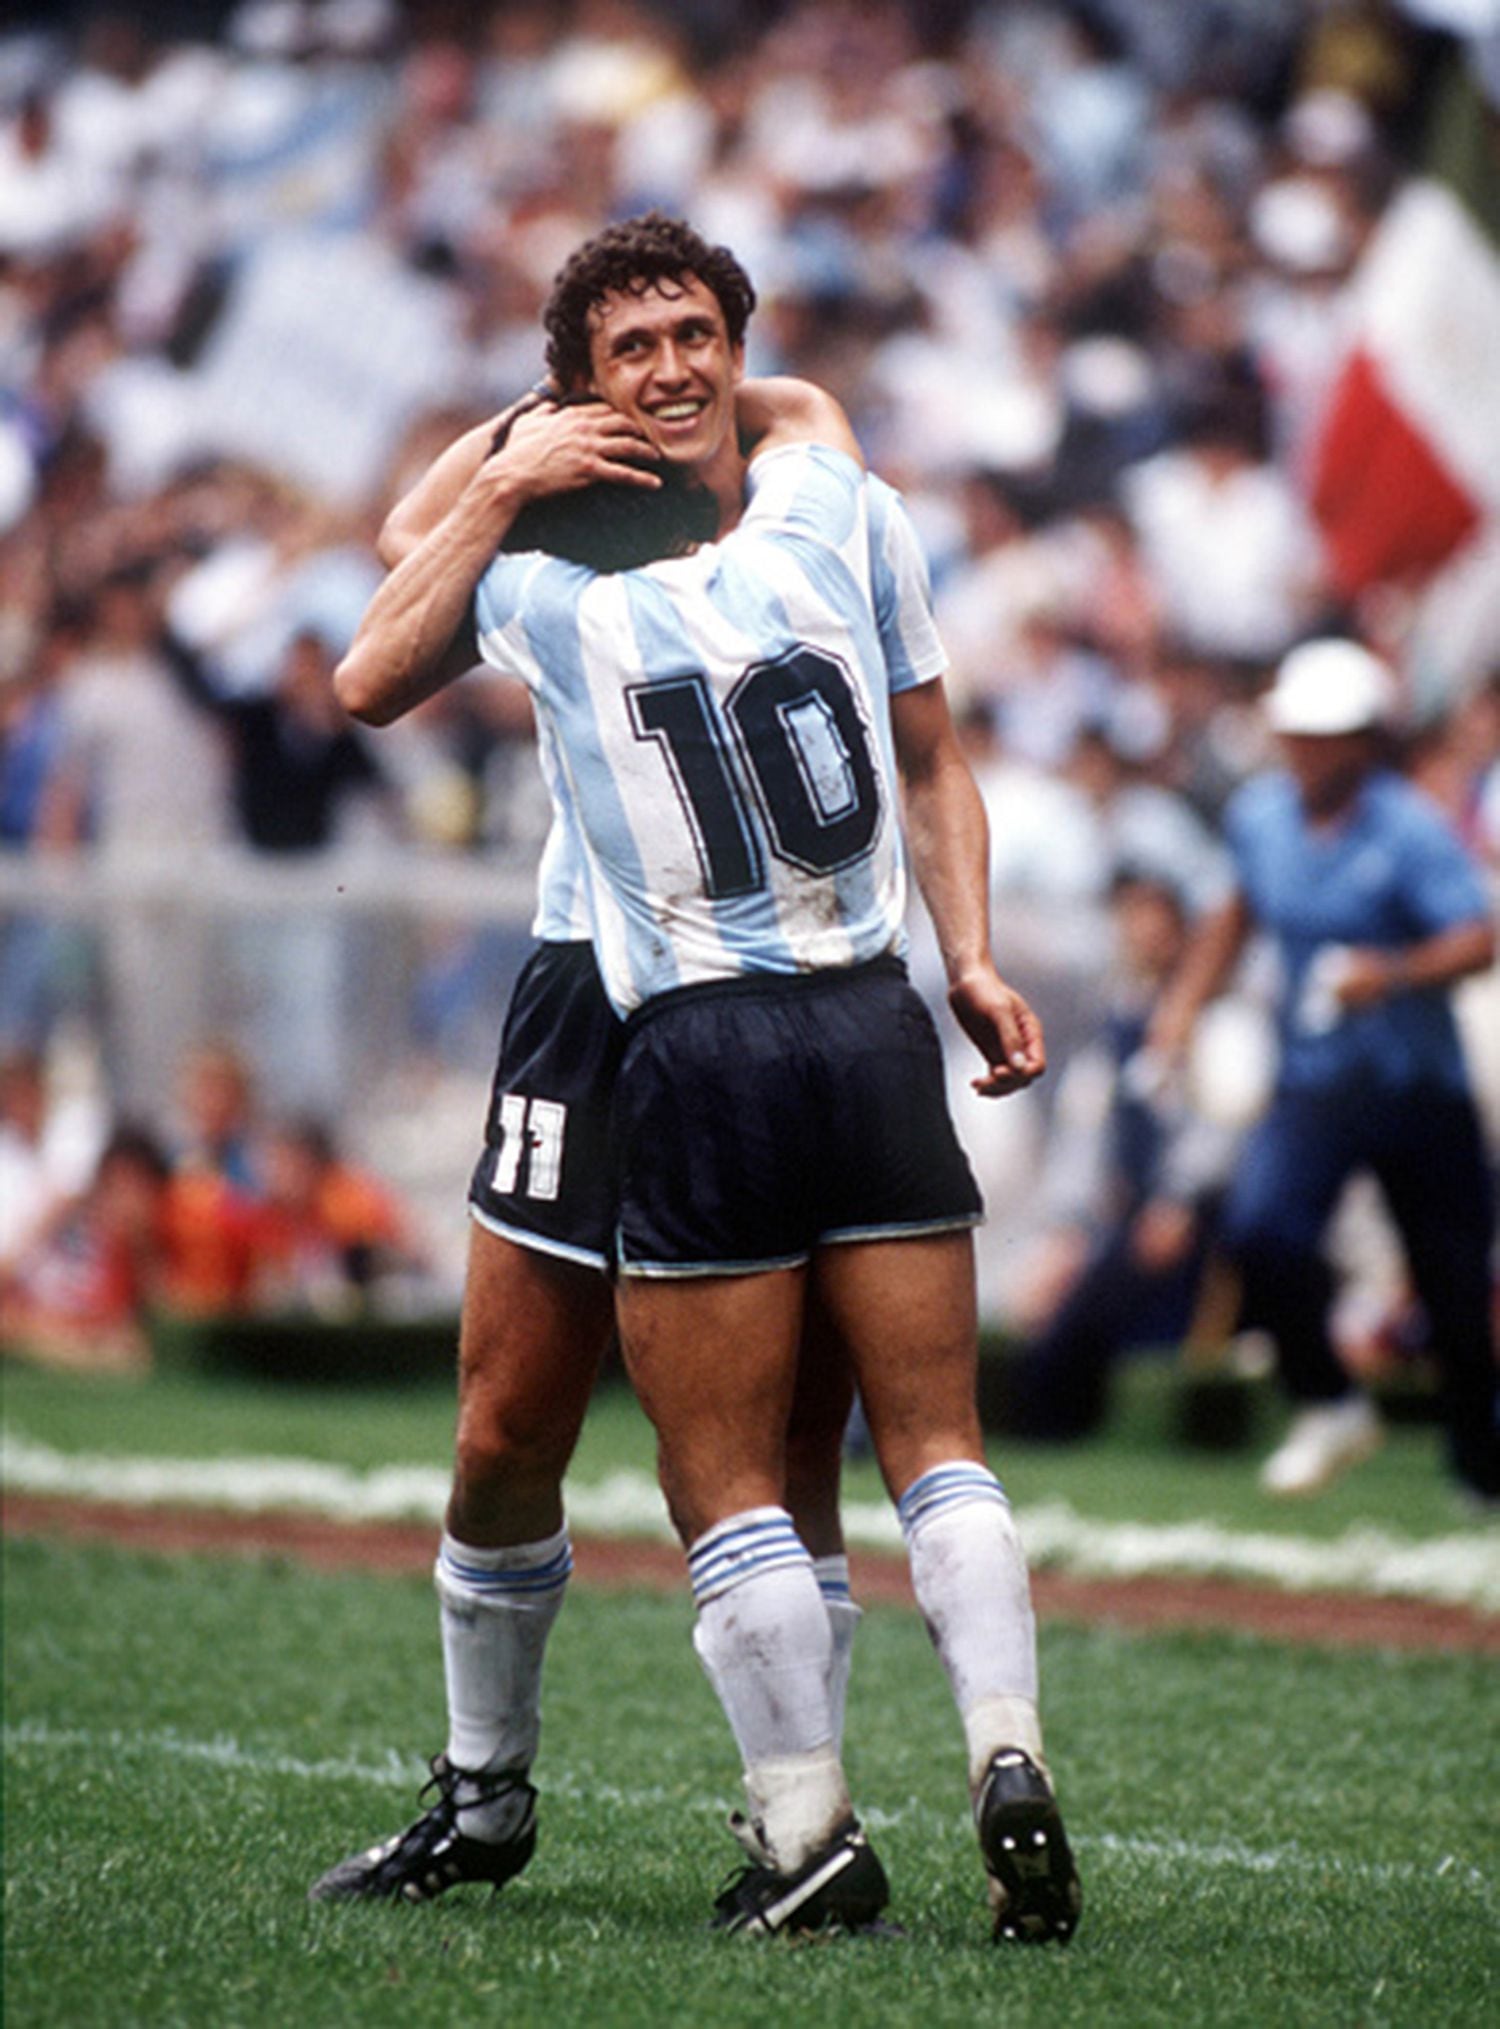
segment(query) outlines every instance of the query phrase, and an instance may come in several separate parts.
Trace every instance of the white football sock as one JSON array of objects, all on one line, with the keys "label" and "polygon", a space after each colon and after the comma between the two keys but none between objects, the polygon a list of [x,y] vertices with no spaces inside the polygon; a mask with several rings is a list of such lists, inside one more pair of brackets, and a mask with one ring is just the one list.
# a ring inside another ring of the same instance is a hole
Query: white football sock
[{"label": "white football sock", "polygon": [[728,1719],[741,1755],[751,1815],[778,1869],[791,1872],[822,1845],[851,1808],[830,1720],[829,1681],[833,1642],[830,1621],[808,1557],[784,1509],[766,1506],[728,1518],[698,1538],[689,1551],[689,1565],[698,1612],[693,1644]]},{"label": "white football sock", "polygon": [[977,1788],[995,1750],[1018,1745],[1042,1765],[1035,1627],[1024,1555],[1004,1491],[987,1467],[968,1461],[956,1461],[930,1469],[909,1486],[897,1504],[918,1604],[943,1665],[965,1727],[971,1789]]},{"label": "white football sock", "polygon": [[839,1552],[813,1559],[813,1568],[829,1619],[832,1642],[828,1686],[830,1713],[835,1748],[842,1749],[848,1686],[852,1664],[852,1648],[863,1610],[851,1597],[848,1556]]},{"label": "white football sock", "polygon": [[[545,1648],[572,1566],[567,1528],[540,1542],[493,1549],[465,1545],[444,1533],[434,1574],[439,1598],[449,1722],[447,1757],[455,1767],[469,1773],[511,1771],[524,1774],[535,1760],[540,1730],[540,1681]],[[459,1829],[471,1837],[496,1836],[504,1831],[517,1806],[503,1798],[493,1805],[459,1809]]]}]

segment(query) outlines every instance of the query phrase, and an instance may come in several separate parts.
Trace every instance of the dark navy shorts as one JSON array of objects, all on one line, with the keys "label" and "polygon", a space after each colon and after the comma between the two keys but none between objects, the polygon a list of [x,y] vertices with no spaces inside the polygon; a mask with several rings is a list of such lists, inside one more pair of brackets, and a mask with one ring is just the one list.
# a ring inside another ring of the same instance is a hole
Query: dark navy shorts
[{"label": "dark navy shorts", "polygon": [[485,1149],[474,1170],[469,1193],[470,1215],[486,1229],[524,1245],[600,1269],[609,1266],[613,1255],[614,1197],[610,1172],[609,1125],[612,1095],[626,1030],[606,998],[589,942],[539,944],[522,970],[507,1010],[488,1115]]},{"label": "dark navy shorts", "polygon": [[622,1272],[665,1276],[741,1272],[796,1265],[825,1243],[911,1236],[973,1226],[982,1218],[982,1201],[948,1112],[941,1047],[931,1016],[897,960],[890,958],[842,971],[737,978],[666,994],[631,1015],[615,1092],[615,1136],[619,1181],[618,1265]]}]

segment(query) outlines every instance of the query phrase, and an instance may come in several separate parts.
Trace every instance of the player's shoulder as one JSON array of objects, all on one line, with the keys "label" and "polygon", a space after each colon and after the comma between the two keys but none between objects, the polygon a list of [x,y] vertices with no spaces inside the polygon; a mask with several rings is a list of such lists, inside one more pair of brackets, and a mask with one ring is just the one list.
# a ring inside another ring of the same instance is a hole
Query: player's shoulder
[{"label": "player's shoulder", "polygon": [[1393,769],[1382,768],[1370,776],[1365,786],[1364,795],[1368,807],[1393,824],[1421,828],[1437,825],[1446,828],[1448,821],[1439,803],[1420,785]]},{"label": "player's shoulder", "polygon": [[843,407],[829,391],[815,383],[790,376],[751,379],[741,384],[737,403],[742,429],[760,450],[810,442],[834,446],[863,462],[860,446]]},{"label": "player's shoulder", "polygon": [[861,464],[847,451],[836,445],[818,440],[773,443],[752,453],[747,469],[746,479],[747,489],[752,490],[764,483],[770,473],[795,471],[799,466],[829,472],[845,483],[858,487],[867,476]]},{"label": "player's shoulder", "polygon": [[900,491],[877,472],[866,470],[864,476],[865,490],[872,507],[885,514],[895,511],[905,512],[905,501]]},{"label": "player's shoulder", "polygon": [[475,592],[475,611],[481,629],[499,630],[510,624],[524,608],[532,616],[574,607],[590,579],[590,573],[581,566],[535,551],[500,552],[491,560],[480,580]]},{"label": "player's shoulder", "polygon": [[1381,770],[1366,786],[1366,798],[1377,822],[1395,840],[1416,847],[1432,847],[1469,856],[1459,830],[1447,811],[1425,787],[1394,770]]},{"label": "player's shoulder", "polygon": [[904,496],[896,487],[876,473],[866,471],[863,487],[872,553],[887,557],[895,569],[916,563],[925,575],[929,567],[926,547]]},{"label": "player's shoulder", "polygon": [[776,527],[842,540],[849,526],[864,511],[864,470],[854,458],[834,446],[811,442],[777,446],[756,454],[748,466],[745,485],[746,511],[740,527],[753,532]]}]

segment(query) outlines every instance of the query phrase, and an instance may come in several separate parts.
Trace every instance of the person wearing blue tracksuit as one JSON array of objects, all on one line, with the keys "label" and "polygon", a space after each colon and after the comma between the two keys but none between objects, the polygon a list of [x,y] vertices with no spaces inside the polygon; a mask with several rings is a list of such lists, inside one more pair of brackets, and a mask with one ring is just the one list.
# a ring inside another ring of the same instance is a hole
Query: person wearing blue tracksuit
[{"label": "person wearing blue tracksuit", "polygon": [[1490,1258],[1494,1235],[1493,1182],[1451,1003],[1452,986],[1495,962],[1496,930],[1482,875],[1434,804],[1382,762],[1391,685],[1385,666],[1352,640],[1304,642],[1284,659],[1266,705],[1285,765],[1247,780],[1225,812],[1236,882],[1228,902],[1204,924],[1156,1018],[1155,1046],[1180,1052],[1200,1008],[1219,989],[1251,934],[1267,935],[1280,957],[1279,1068],[1273,1101],[1244,1146],[1224,1213],[1224,1245],[1240,1271],[1244,1317],[1274,1337],[1282,1382],[1296,1410],[1286,1440],[1265,1465],[1261,1483],[1274,1494],[1312,1493],[1375,1446],[1381,1432],[1372,1406],[1340,1365],[1328,1331],[1333,1282],[1321,1246],[1341,1189],[1354,1171],[1373,1173],[1391,1213],[1432,1332],[1451,1467],[1460,1483],[1485,1502],[1500,1498],[1500,1466]]}]

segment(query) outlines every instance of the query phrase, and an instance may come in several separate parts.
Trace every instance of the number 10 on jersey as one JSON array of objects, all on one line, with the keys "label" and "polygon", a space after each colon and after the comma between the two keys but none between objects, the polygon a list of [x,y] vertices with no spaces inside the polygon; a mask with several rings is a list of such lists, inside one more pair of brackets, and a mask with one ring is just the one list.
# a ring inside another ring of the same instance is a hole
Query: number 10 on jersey
[{"label": "number 10 on jersey", "polygon": [[708,895],[715,900],[757,892],[767,886],[761,835],[779,860],[812,875],[825,875],[853,865],[871,853],[879,833],[883,802],[872,737],[856,689],[841,662],[825,652],[801,646],[772,662],[753,665],[736,684],[719,710],[706,677],[696,672],[628,688],[627,700],[635,736],[659,745],[693,835]]}]

